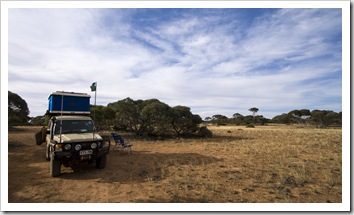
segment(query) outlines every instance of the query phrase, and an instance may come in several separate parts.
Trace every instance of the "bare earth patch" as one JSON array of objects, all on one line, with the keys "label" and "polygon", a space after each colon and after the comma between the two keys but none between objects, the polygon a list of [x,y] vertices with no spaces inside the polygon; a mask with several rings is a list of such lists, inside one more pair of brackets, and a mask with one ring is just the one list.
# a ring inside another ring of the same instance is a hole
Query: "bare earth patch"
[{"label": "bare earth patch", "polygon": [[8,153],[9,169],[8,181],[9,203],[111,203],[115,202],[134,203],[260,203],[342,203],[342,129],[328,129],[302,128],[295,126],[280,126],[271,125],[252,128],[246,128],[242,126],[208,126],[213,131],[214,137],[210,139],[185,139],[158,141],[130,140],[133,145],[130,157],[126,152],[111,151],[108,158],[106,169],[96,169],[94,165],[85,164],[72,168],[62,167],[62,175],[56,178],[49,177],[49,162],[45,160],[45,145],[36,145],[34,135],[41,128],[37,127],[19,127],[9,130],[9,149]]}]

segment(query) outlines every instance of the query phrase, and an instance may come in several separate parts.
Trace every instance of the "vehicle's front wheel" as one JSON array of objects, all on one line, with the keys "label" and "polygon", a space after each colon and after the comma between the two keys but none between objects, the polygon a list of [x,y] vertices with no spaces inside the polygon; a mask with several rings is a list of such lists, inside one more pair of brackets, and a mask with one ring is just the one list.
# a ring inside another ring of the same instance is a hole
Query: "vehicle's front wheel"
[{"label": "vehicle's front wheel", "polygon": [[104,169],[106,165],[107,159],[107,155],[103,155],[103,156],[96,160],[96,168],[100,169]]},{"label": "vehicle's front wheel", "polygon": [[59,176],[61,173],[61,161],[55,159],[54,157],[54,153],[51,153],[50,158],[50,175],[53,177]]}]

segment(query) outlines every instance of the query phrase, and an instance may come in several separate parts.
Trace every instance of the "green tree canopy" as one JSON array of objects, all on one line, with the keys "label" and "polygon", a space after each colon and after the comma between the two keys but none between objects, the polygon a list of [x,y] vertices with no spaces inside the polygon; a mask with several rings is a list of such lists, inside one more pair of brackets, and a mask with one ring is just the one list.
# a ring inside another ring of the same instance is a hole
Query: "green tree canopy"
[{"label": "green tree canopy", "polygon": [[212,122],[218,124],[225,124],[229,121],[228,117],[225,116],[221,114],[216,114],[212,116]]},{"label": "green tree canopy", "polygon": [[23,99],[18,95],[15,93],[10,92],[12,91],[8,91],[8,123],[10,126],[19,125],[23,125],[28,124],[29,119],[29,110],[26,101]]},{"label": "green tree canopy", "polygon": [[274,123],[286,124],[290,124],[290,119],[288,114],[284,113],[283,114],[275,116],[271,119],[271,122]]},{"label": "green tree canopy", "polygon": [[340,121],[341,123],[341,114],[335,112],[330,110],[313,110],[311,113],[311,121],[317,125],[315,126],[322,128],[326,128],[330,126],[330,125]]},{"label": "green tree canopy", "polygon": [[255,115],[259,110],[258,108],[254,107],[250,108],[249,111],[251,111],[253,114],[254,117]]},{"label": "green tree canopy", "polygon": [[240,125],[244,123],[244,116],[242,114],[238,113],[234,113],[233,116],[233,121],[236,125]]},{"label": "green tree canopy", "polygon": [[142,105],[142,109],[140,113],[140,117],[141,119],[140,121],[141,125],[142,133],[155,134],[153,135],[165,134],[169,130],[170,122],[169,112],[170,107],[166,104],[156,99],[151,99],[149,100],[145,100]]},{"label": "green tree canopy", "polygon": [[115,113],[113,109],[111,107],[105,106],[95,106],[91,105],[90,110],[91,116],[93,120],[94,118],[95,127],[98,129],[109,129],[109,126],[114,124]]},{"label": "green tree canopy", "polygon": [[35,126],[44,126],[45,124],[46,116],[37,116],[30,119],[30,124],[34,125]]},{"label": "green tree canopy", "polygon": [[139,100],[135,101],[128,97],[128,98],[112,103],[108,104],[108,107],[111,107],[115,112],[115,118],[114,122],[116,127],[121,128],[125,127],[136,133],[138,135],[140,135],[144,129],[144,124],[141,119],[140,114],[142,107],[143,100]]},{"label": "green tree canopy", "polygon": [[156,99],[142,100],[132,100],[130,97],[107,105],[115,112],[114,123],[116,128],[127,129],[134,132],[138,136],[147,135],[158,136],[175,135],[179,136],[184,135],[189,135],[196,132],[199,128],[198,125],[203,122],[200,116],[192,114],[189,107],[181,106],[177,106],[172,108],[166,104]]},{"label": "green tree canopy", "polygon": [[233,116],[233,118],[237,118],[242,117],[242,114],[238,113],[234,113]]},{"label": "green tree canopy", "polygon": [[299,110],[293,110],[288,113],[289,119],[291,122],[300,123],[306,123],[309,118],[311,117],[311,113],[310,110],[306,109],[303,109]]},{"label": "green tree canopy", "polygon": [[328,127],[331,125],[341,125],[342,123],[342,112],[337,113],[333,111],[329,110],[315,110],[311,111],[307,109],[302,109],[300,110],[293,110],[291,111],[287,114],[278,115],[272,118],[271,122],[276,123],[290,124],[293,123],[310,123],[317,126],[317,127],[324,128]]},{"label": "green tree canopy", "polygon": [[181,134],[186,135],[190,134],[194,132],[198,129],[198,125],[203,122],[202,121],[201,117],[198,115],[193,115],[189,107],[183,106],[176,106],[171,109],[170,113],[171,119],[171,123],[172,129],[176,132],[177,136],[180,136]]}]

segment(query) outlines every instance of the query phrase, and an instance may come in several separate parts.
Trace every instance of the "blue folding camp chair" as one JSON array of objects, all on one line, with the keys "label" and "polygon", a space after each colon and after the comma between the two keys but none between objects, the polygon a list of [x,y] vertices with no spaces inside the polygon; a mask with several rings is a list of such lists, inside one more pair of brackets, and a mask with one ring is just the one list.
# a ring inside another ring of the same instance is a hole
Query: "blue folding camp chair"
[{"label": "blue folding camp chair", "polygon": [[120,134],[119,136],[116,132],[112,132],[114,133],[111,133],[116,144],[115,145],[112,150],[124,151],[122,150],[126,149],[127,150],[129,155],[131,154],[131,148],[133,145],[128,142],[125,142],[123,137]]}]

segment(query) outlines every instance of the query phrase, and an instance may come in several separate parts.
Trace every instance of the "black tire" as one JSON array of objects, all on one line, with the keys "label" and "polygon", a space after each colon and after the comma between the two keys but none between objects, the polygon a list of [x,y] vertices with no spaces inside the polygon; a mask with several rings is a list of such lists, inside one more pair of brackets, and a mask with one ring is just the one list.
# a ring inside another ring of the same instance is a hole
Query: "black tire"
[{"label": "black tire", "polygon": [[61,161],[57,160],[54,157],[54,156],[53,152],[50,156],[50,175],[53,177],[59,176],[61,173]]},{"label": "black tire", "polygon": [[100,169],[104,169],[106,165],[107,161],[107,155],[103,155],[103,156],[96,160],[96,168]]}]

